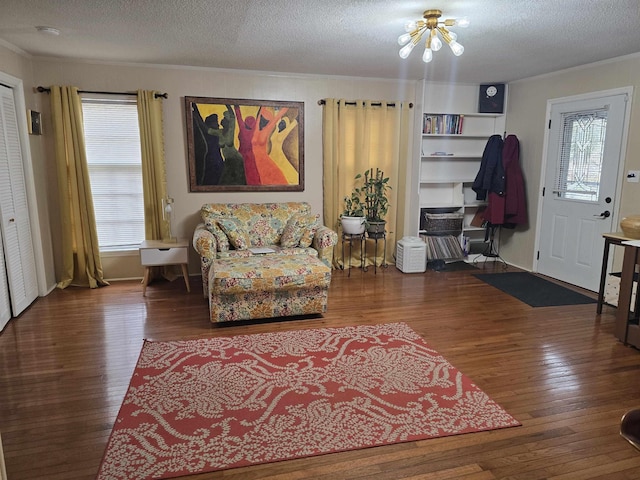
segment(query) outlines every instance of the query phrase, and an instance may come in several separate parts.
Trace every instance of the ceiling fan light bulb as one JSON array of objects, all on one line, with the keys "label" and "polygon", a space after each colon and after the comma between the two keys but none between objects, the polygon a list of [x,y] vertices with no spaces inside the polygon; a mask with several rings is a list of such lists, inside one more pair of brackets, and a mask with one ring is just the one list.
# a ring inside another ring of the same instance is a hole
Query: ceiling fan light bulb
[{"label": "ceiling fan light bulb", "polygon": [[400,48],[399,54],[401,58],[405,59],[409,56],[415,45],[413,42],[410,42],[401,49]]},{"label": "ceiling fan light bulb", "polygon": [[435,51],[439,51],[440,50],[442,46],[442,42],[438,36],[433,36],[431,39],[431,50]]},{"label": "ceiling fan light bulb", "polygon": [[452,41],[449,45],[452,51],[455,56],[459,56],[463,54],[464,50],[464,47],[456,41]]},{"label": "ceiling fan light bulb", "polygon": [[398,44],[402,46],[407,44],[411,39],[411,37],[410,33],[406,33],[404,34],[399,36],[398,39]]},{"label": "ceiling fan light bulb", "polygon": [[455,24],[455,25],[460,27],[461,28],[466,28],[469,26],[470,22],[468,18],[467,17],[463,17],[459,19],[456,19]]},{"label": "ceiling fan light bulb", "polygon": [[432,61],[433,57],[432,51],[430,48],[426,48],[422,57],[423,62],[428,63]]},{"label": "ceiling fan light bulb", "polygon": [[410,32],[416,29],[417,28],[417,24],[416,21],[409,21],[405,23],[404,28],[406,32]]}]

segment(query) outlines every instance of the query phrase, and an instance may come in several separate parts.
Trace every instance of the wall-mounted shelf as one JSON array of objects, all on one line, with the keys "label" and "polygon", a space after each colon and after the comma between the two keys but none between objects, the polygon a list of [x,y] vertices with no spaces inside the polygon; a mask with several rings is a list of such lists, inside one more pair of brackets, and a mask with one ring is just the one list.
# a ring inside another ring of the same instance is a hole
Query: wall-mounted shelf
[{"label": "wall-mounted shelf", "polygon": [[[471,249],[471,253],[481,253],[484,248],[485,228],[469,225],[479,211],[486,206],[486,202],[478,201],[472,188],[472,184],[479,170],[483,152],[489,137],[496,134],[502,135],[505,130],[505,114],[496,114],[474,113],[469,111],[477,106],[477,87],[467,86],[449,86],[447,92],[440,92],[437,87],[425,83],[422,125],[418,141],[420,148],[418,185],[419,209],[418,215],[422,217],[425,212],[434,213],[457,213],[463,216],[462,229],[459,238],[461,246],[467,245]],[[438,129],[434,132],[433,127],[438,121]],[[446,103],[446,111],[440,109],[444,103]],[[450,129],[443,127],[448,122]]]}]

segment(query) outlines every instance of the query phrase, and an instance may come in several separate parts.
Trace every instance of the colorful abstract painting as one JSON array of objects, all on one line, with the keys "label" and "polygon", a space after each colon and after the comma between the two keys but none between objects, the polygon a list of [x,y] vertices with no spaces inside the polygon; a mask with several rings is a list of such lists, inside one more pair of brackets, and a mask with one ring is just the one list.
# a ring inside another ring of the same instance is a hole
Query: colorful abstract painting
[{"label": "colorful abstract painting", "polygon": [[198,97],[185,97],[185,107],[188,149],[190,192],[232,191],[304,191],[304,153],[303,136],[304,102],[271,101]]}]

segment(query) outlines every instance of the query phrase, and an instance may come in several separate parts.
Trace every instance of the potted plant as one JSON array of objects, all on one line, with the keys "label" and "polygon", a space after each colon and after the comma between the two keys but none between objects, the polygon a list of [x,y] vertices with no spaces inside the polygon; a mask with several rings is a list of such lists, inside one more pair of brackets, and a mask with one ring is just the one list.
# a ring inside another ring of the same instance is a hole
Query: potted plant
[{"label": "potted plant", "polygon": [[[355,235],[364,233],[365,227],[365,220],[364,205],[361,198],[362,197],[363,189],[359,187],[355,187],[350,196],[345,196],[344,199],[345,206],[343,212],[340,216],[343,232],[350,235]],[[363,175],[359,174],[354,178],[357,182]]]},{"label": "potted plant", "polygon": [[386,221],[384,218],[388,212],[389,204],[387,194],[391,187],[388,183],[390,178],[384,176],[384,172],[376,168],[375,175],[373,169],[366,171],[364,175],[364,184],[361,190],[364,196],[364,205],[366,220],[366,226],[369,237],[374,238],[384,237]]}]

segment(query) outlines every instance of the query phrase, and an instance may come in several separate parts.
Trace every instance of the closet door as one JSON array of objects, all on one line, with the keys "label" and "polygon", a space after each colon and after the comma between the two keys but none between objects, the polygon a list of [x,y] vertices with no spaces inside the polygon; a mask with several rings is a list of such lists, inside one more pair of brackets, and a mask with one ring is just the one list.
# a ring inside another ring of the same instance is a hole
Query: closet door
[{"label": "closet door", "polygon": [[[16,316],[34,301],[38,293],[34,250],[32,241],[22,158],[13,93],[12,89],[0,85],[0,229],[4,251],[4,262],[13,316]],[[0,271],[0,275],[5,275],[5,271]]]},{"label": "closet door", "polygon": [[7,281],[5,264],[3,247],[2,246],[2,238],[0,235],[0,332],[11,318],[9,293]]}]

